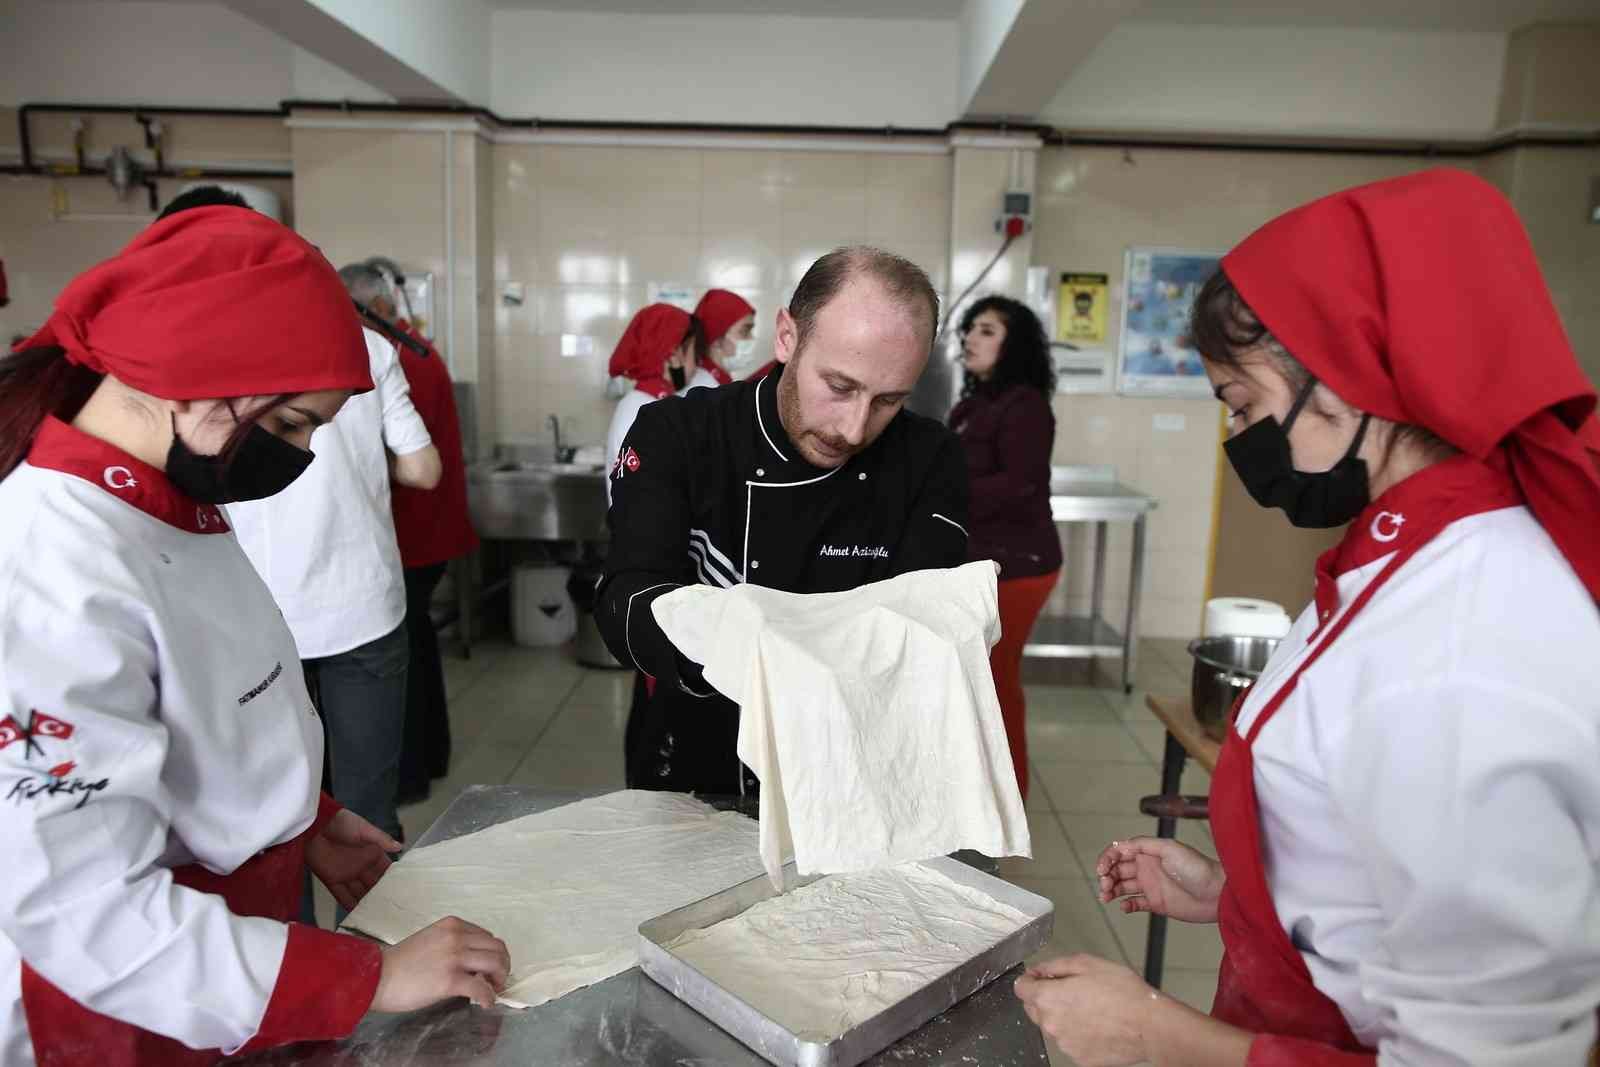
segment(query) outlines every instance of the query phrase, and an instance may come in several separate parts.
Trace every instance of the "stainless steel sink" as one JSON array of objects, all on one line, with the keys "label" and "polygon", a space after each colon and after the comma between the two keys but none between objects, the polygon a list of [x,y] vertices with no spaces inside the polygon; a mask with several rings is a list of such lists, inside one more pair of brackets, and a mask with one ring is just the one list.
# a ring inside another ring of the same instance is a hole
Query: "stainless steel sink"
[{"label": "stainless steel sink", "polygon": [[591,542],[608,540],[606,524],[605,468],[598,466],[511,458],[486,461],[468,469],[468,504],[478,533],[485,538]]}]

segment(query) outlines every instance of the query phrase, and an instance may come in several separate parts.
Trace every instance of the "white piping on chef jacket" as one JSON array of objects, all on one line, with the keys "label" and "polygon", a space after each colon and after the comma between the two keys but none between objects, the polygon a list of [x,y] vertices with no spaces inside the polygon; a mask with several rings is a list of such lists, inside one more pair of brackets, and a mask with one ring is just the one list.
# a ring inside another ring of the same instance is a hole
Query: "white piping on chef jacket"
[{"label": "white piping on chef jacket", "polygon": [[759,426],[765,439],[776,455],[785,463],[789,462],[788,458],[779,450],[766,430],[760,409],[759,397],[761,389],[767,379],[763,377],[758,383],[754,393],[755,399],[755,409]]},{"label": "white piping on chef jacket", "polygon": [[625,614],[625,643],[636,668],[647,675],[650,674],[638,664],[636,656],[631,647],[631,613],[634,600],[640,595],[658,589],[666,587],[677,587],[677,583],[665,582],[638,591],[630,596]]},{"label": "white piping on chef jacket", "polygon": [[970,537],[965,528],[953,520],[939,513],[929,513],[935,518],[946,522],[960,531],[964,537]]},{"label": "white piping on chef jacket", "polygon": [[[743,547],[743,558],[745,565],[745,573],[748,574],[750,567],[749,540],[754,487],[796,487],[814,484],[833,476],[846,467],[847,463],[816,477],[795,482],[772,482],[747,480],[746,520]],[[785,462],[789,461],[772,441],[766,430],[761,414],[759,400],[761,388],[768,379],[764,377],[757,385],[755,393],[755,408],[759,426],[770,447]]]},{"label": "white piping on chef jacket", "polygon": [[753,488],[758,487],[767,487],[790,488],[814,484],[833,476],[843,469],[843,465],[820,476],[796,482],[768,482],[747,480],[746,518],[743,548],[743,556],[747,575],[751,567],[749,546],[753,499]]}]

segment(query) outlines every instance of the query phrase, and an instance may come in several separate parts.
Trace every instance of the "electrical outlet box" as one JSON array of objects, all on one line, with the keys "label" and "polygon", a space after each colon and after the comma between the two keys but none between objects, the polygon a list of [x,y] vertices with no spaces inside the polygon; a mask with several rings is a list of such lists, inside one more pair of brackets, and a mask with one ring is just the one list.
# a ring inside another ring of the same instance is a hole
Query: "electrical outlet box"
[{"label": "electrical outlet box", "polygon": [[1030,192],[1014,191],[1003,192],[1001,210],[995,224],[995,231],[1011,237],[1018,237],[1031,230],[1031,216],[1032,196]]}]

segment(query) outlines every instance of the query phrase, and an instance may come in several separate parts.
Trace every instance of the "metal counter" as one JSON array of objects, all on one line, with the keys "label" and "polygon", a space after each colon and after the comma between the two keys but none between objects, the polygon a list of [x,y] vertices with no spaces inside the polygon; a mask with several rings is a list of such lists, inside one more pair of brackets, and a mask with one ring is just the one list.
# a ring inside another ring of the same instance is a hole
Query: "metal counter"
[{"label": "metal counter", "polygon": [[[298,1045],[225,1062],[238,1067],[369,1067],[581,1067],[767,1067],[764,1060],[644,976],[638,967],[535,1008],[479,1010],[459,999],[406,1015],[369,1015],[350,1038],[340,1042]],[[1018,967],[868,1061],[868,1065],[917,1064],[998,1067],[1038,1067],[1049,1063],[1043,1039],[1011,990]],[[513,786],[480,786],[467,788],[416,843],[419,848],[594,794],[553,793]]]},{"label": "metal counter", "polygon": [[[1147,514],[1159,505],[1155,499],[1116,480],[1114,468],[1090,466],[1058,466],[1052,468],[1051,496],[1052,517],[1056,524],[1092,523],[1096,527],[1090,612],[1088,616],[1039,616],[1024,649],[1024,655],[1046,658],[1071,658],[1122,657],[1122,681],[1125,692],[1132,692],[1137,650],[1137,623],[1143,583]],[[1112,521],[1133,523],[1129,583],[1124,627],[1120,634],[1103,616],[1108,525]]]}]

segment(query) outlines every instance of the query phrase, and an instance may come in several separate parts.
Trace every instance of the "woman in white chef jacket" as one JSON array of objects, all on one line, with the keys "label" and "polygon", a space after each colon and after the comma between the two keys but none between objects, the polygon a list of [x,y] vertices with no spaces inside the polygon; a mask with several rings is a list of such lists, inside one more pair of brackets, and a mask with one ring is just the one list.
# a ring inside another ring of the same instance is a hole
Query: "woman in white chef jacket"
[{"label": "woman in white chef jacket", "polygon": [[[624,440],[639,410],[648,403],[700,385],[691,382],[705,348],[704,331],[697,319],[676,306],[660,303],[646,306],[633,317],[609,359],[609,374],[633,380],[633,388],[618,401],[607,434],[607,456],[611,466],[605,488],[609,505],[612,481],[627,475],[631,457],[624,455]],[[635,456],[631,461],[636,468],[638,461]]]},{"label": "woman in white chef jacket", "polygon": [[0,887],[0,1058],[6,1064],[212,1064],[226,1052],[346,1035],[369,1008],[396,1012],[461,994],[487,1005],[507,972],[505,946],[480,929],[448,919],[391,948],[293,923],[307,865],[349,907],[376,881],[397,843],[319,793],[323,737],[297,665],[295,645],[268,593],[235,542],[218,503],[273,495],[306,468],[311,430],[334,416],[350,393],[371,389],[366,350],[341,282],[318,252],[284,227],[243,207],[199,207],[156,222],[119,254],[69,284],[44,329],[0,367],[0,782],[8,804],[0,835],[7,870]]},{"label": "woman in white chef jacket", "polygon": [[1080,1064],[1578,1065],[1592,1052],[1600,993],[1600,620],[1600,442],[1594,389],[1577,365],[1513,207],[1490,185],[1461,171],[1433,170],[1328,196],[1268,223],[1227,256],[1195,302],[1191,329],[1217,394],[1230,411],[1228,458],[1253,498],[1302,526],[1350,526],[1316,567],[1315,596],[1239,708],[1211,785],[1211,818],[1219,861],[1170,840],[1115,841],[1096,861],[1102,901],[1220,926],[1225,954],[1210,1018],[1152,991],[1126,968],[1082,955],[1041,964],[1017,983],[1029,1014]]}]

